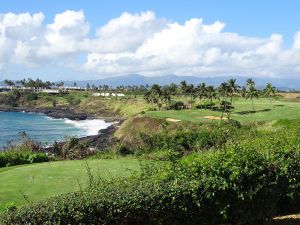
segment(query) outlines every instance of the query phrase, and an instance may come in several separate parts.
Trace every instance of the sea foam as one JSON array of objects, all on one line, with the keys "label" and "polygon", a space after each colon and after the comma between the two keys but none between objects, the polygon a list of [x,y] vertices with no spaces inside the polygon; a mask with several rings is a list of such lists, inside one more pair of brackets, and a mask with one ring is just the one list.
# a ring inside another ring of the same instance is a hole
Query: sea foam
[{"label": "sea foam", "polygon": [[85,133],[85,135],[97,135],[99,130],[105,129],[111,125],[113,123],[108,123],[103,120],[98,119],[86,120],[81,120],[77,121],[66,119],[65,119],[64,123],[70,124],[84,131]]}]

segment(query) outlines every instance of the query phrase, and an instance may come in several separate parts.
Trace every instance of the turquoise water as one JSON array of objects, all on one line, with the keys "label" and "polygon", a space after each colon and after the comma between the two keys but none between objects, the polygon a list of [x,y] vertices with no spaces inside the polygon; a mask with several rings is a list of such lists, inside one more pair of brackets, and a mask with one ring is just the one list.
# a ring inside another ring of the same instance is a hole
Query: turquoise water
[{"label": "turquoise water", "polygon": [[95,120],[73,121],[66,119],[53,119],[41,114],[32,113],[12,112],[0,112],[0,147],[5,146],[9,141],[18,142],[20,141],[19,133],[24,131],[28,134],[30,138],[43,144],[50,144],[56,141],[61,141],[68,137],[75,136],[80,137],[88,135],[92,135],[97,134],[99,130],[103,129],[109,126],[111,124],[106,123],[102,120]]}]

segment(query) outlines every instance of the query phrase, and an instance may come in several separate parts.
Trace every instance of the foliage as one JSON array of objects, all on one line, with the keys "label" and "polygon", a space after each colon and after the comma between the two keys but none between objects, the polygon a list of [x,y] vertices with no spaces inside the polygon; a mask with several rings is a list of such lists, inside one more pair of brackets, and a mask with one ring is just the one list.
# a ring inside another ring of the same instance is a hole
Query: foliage
[{"label": "foliage", "polygon": [[0,151],[0,168],[5,167],[17,165],[28,164],[42,162],[48,162],[50,159],[45,152],[40,151],[40,145],[36,142],[30,139],[26,132],[20,132],[19,135],[21,143],[19,144],[14,145],[12,144],[8,144],[5,149]]},{"label": "foliage", "polygon": [[53,149],[52,151],[57,158],[60,159],[82,159],[95,153],[95,152],[89,150],[87,142],[81,141],[78,138],[72,137],[63,142],[64,143],[59,143],[55,142],[53,145]]},{"label": "foliage", "polygon": [[181,101],[171,101],[170,106],[169,104],[168,109],[175,110],[180,110],[185,108],[184,103]]},{"label": "foliage", "polygon": [[30,149],[24,148],[21,148],[13,150],[0,151],[0,167],[14,166],[15,165],[28,164],[41,162],[45,162],[49,161],[49,160],[48,156],[44,153],[39,152],[41,153],[34,152]]},{"label": "foliage", "polygon": [[196,154],[187,157],[182,160],[177,160],[173,158],[169,164],[157,166],[151,165],[142,167],[143,171],[129,179],[120,179],[112,181],[98,180],[90,175],[90,187],[85,190],[56,197],[37,203],[33,203],[16,210],[12,209],[1,216],[1,223],[6,224],[23,224],[27,223],[40,224],[153,224],[198,224],[202,225],[215,224],[264,224],[281,209],[283,203],[288,204],[292,202],[299,203],[300,149],[281,148],[279,149],[269,148],[262,152],[257,146],[246,146],[237,144],[227,147],[221,151]]},{"label": "foliage", "polygon": [[75,106],[80,104],[81,100],[75,96],[73,95],[68,95],[66,99],[69,105],[71,106]]},{"label": "foliage", "polygon": [[145,117],[143,118],[135,118],[130,121],[127,121],[117,133],[122,146],[126,146],[131,152],[137,155],[146,154],[155,154],[155,152],[171,150],[182,155],[189,154],[193,152],[199,152],[210,149],[216,149],[222,147],[223,145],[236,139],[236,134],[241,127],[241,124],[236,121],[231,120],[224,122],[221,127],[219,124],[193,124],[189,123],[179,124],[170,124],[163,121]]}]

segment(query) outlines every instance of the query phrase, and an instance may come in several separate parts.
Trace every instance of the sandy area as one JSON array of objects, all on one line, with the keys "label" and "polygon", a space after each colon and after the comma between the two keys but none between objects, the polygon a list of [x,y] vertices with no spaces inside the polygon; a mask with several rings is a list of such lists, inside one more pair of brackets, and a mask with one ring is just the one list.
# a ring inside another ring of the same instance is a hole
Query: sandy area
[{"label": "sandy area", "polygon": [[171,118],[167,118],[166,121],[171,122],[180,122],[181,120]]},{"label": "sandy area", "polygon": [[294,99],[298,97],[300,97],[300,93],[291,93],[287,92],[289,93],[278,93],[278,94],[283,96],[284,98],[289,99]]},{"label": "sandy area", "polygon": [[270,224],[271,225],[299,225],[300,223],[300,214],[295,214],[297,215],[293,215],[281,216],[273,218],[273,219]]}]

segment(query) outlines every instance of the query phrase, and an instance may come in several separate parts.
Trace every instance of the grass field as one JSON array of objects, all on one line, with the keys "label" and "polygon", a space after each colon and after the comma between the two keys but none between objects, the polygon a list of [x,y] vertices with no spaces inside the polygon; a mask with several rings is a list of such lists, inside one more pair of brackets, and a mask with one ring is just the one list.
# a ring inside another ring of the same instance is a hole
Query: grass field
[{"label": "grass field", "polygon": [[149,110],[150,106],[146,104],[141,95],[136,98],[126,99],[116,99],[113,97],[109,98],[95,97],[91,97],[81,102],[82,103],[78,106],[81,110],[97,116],[97,115],[101,117],[104,116],[120,116],[124,118],[128,118],[129,117],[137,114],[143,111]]},{"label": "grass field", "polygon": [[[271,103],[269,99],[254,99],[254,106],[255,112],[251,112],[252,110],[252,105],[250,100],[239,99],[235,99],[233,103],[234,109],[230,117],[241,122],[266,121],[268,122],[280,119],[295,119],[300,118],[300,102],[281,100],[272,100]],[[145,114],[148,116],[158,118],[170,118],[178,120],[186,121],[199,122],[208,121],[210,119],[200,118],[206,116],[212,116],[219,117],[221,116],[221,112],[202,109],[189,109],[185,110],[179,110],[157,111],[150,111]]]},{"label": "grass field", "polygon": [[127,176],[134,170],[139,170],[139,161],[134,159],[95,159],[91,160],[64,161],[26,165],[4,168],[0,168],[0,212],[8,202],[13,202],[17,205],[23,204],[27,202],[26,197],[30,201],[34,201],[59,194],[78,190],[82,187],[87,187],[89,177],[87,174],[87,164],[90,168],[94,176],[100,176],[104,178]]}]

